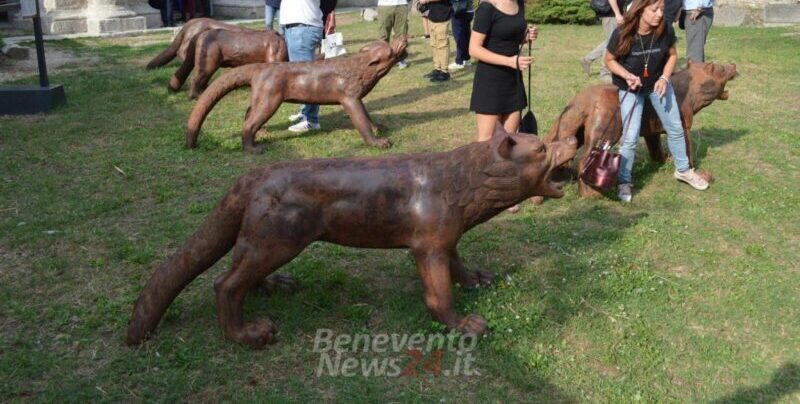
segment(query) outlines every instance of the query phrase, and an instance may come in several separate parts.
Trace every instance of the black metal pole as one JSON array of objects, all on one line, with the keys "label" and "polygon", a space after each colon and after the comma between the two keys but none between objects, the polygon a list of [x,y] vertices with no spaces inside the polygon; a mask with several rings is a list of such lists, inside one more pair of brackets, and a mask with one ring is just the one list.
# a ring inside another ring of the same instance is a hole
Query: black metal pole
[{"label": "black metal pole", "polygon": [[40,16],[39,4],[39,0],[34,0],[36,7],[36,13],[32,20],[34,27],[35,43],[36,41],[37,58],[39,74],[40,87],[49,87],[49,81],[47,72],[44,47]]}]

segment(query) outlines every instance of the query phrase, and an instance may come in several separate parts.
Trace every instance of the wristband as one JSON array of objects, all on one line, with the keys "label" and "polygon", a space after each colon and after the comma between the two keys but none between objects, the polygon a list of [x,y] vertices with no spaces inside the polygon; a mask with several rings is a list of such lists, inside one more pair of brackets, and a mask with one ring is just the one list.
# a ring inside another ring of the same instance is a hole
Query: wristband
[{"label": "wristband", "polygon": [[668,83],[669,85],[669,81],[670,82],[668,78],[662,75],[663,76],[660,76],[658,80],[662,80],[662,79]]}]

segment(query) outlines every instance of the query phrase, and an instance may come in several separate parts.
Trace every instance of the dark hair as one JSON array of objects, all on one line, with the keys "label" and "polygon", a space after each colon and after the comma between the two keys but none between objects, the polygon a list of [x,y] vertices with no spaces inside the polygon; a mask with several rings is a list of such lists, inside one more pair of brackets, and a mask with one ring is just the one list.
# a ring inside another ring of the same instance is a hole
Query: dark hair
[{"label": "dark hair", "polygon": [[[662,0],[634,0],[629,10],[624,15],[624,21],[619,27],[619,37],[616,55],[625,55],[629,53],[637,32],[642,14],[645,8]],[[657,38],[661,37],[665,29],[666,24],[662,22],[654,31],[653,35]]]}]

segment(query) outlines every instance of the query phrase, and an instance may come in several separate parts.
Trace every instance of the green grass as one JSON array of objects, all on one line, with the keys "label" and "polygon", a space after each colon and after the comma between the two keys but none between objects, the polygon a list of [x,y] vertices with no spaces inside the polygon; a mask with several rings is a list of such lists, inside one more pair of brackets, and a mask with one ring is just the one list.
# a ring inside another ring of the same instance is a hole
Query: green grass
[{"label": "green grass", "polygon": [[[197,151],[184,149],[183,129],[192,105],[183,93],[167,95],[166,83],[176,65],[153,71],[144,71],[144,64],[167,44],[166,34],[126,39],[86,39],[49,42],[48,46],[99,57],[98,64],[53,74],[50,82],[65,84],[69,104],[48,115],[0,120],[0,400],[83,401],[267,400],[284,401],[463,401],[740,402],[800,399],[800,220],[799,169],[800,39],[797,28],[713,28],[707,48],[711,60],[737,63],[741,76],[729,84],[731,100],[716,102],[697,116],[693,130],[699,166],[716,174],[717,182],[703,194],[673,180],[671,166],[650,163],[642,144],[635,170],[637,193],[631,206],[606,200],[579,200],[573,183],[564,198],[525,208],[517,215],[503,214],[466,234],[459,247],[467,266],[498,271],[505,280],[488,289],[456,292],[459,311],[483,313],[494,331],[478,345],[479,377],[315,377],[318,357],[311,348],[318,327],[343,332],[438,332],[426,311],[412,259],[402,250],[363,250],[316,243],[282,270],[297,275],[303,286],[297,293],[247,297],[247,317],[270,315],[280,326],[281,342],[257,353],[223,339],[217,327],[212,282],[230,263],[228,256],[192,283],[170,307],[154,339],[135,350],[122,344],[133,301],[152,271],[190,235],[237,176],[254,167],[283,159],[380,155],[453,149],[474,139],[474,118],[468,110],[472,73],[459,71],[448,84],[432,85],[420,77],[431,69],[429,48],[418,36],[411,41],[410,69],[390,72],[366,99],[367,108],[396,145],[388,152],[365,147],[339,106],[322,107],[322,133],[293,135],[285,129],[295,106],[285,104],[266,126],[264,155],[244,155],[240,150],[240,131],[249,91],[233,92],[216,107],[205,124]],[[574,93],[597,80],[583,75],[576,61],[600,39],[599,27],[543,26],[535,49],[534,106],[542,129],[548,127]],[[376,27],[344,16],[339,20],[351,53],[375,37]],[[411,33],[422,32],[416,20]]]}]

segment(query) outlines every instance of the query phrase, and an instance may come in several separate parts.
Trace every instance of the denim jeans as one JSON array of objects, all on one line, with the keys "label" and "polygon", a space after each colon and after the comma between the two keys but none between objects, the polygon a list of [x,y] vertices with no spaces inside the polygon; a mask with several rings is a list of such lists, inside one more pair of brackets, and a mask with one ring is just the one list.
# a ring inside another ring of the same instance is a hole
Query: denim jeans
[{"label": "denim jeans", "polygon": [[[289,62],[313,61],[315,59],[316,51],[320,44],[323,36],[323,28],[301,24],[289,27],[285,29],[285,37],[289,55]],[[310,123],[319,123],[319,105],[303,104],[300,111],[302,112]]]},{"label": "denim jeans", "polygon": [[173,17],[173,0],[164,0],[162,6],[160,10],[162,22],[164,27],[170,27],[174,25],[172,21]]},{"label": "denim jeans", "polygon": [[[273,29],[273,22],[276,17],[278,17],[279,12],[279,8],[276,8],[265,4],[265,24],[267,29]],[[284,35],[284,29],[282,25],[280,25],[280,21],[278,21],[278,27],[276,31],[281,35]]]},{"label": "denim jeans", "polygon": [[[621,165],[618,176],[618,183],[623,184],[632,183],[632,171],[640,132],[643,109],[645,100],[649,99],[667,134],[668,147],[673,159],[675,167],[678,172],[685,172],[690,168],[686,148],[685,138],[678,104],[671,83],[667,87],[664,97],[659,97],[655,91],[650,92],[628,93],[625,98],[626,90],[619,90],[620,107],[622,118],[623,129],[622,144],[620,148],[621,160]],[[630,126],[626,129],[627,120],[631,113]]]},{"label": "denim jeans", "polygon": [[473,16],[473,12],[461,12],[463,13],[454,14],[451,18],[451,22],[453,34],[456,44],[456,52],[455,63],[461,65],[470,60],[469,49],[469,42],[471,31],[470,26]]}]

